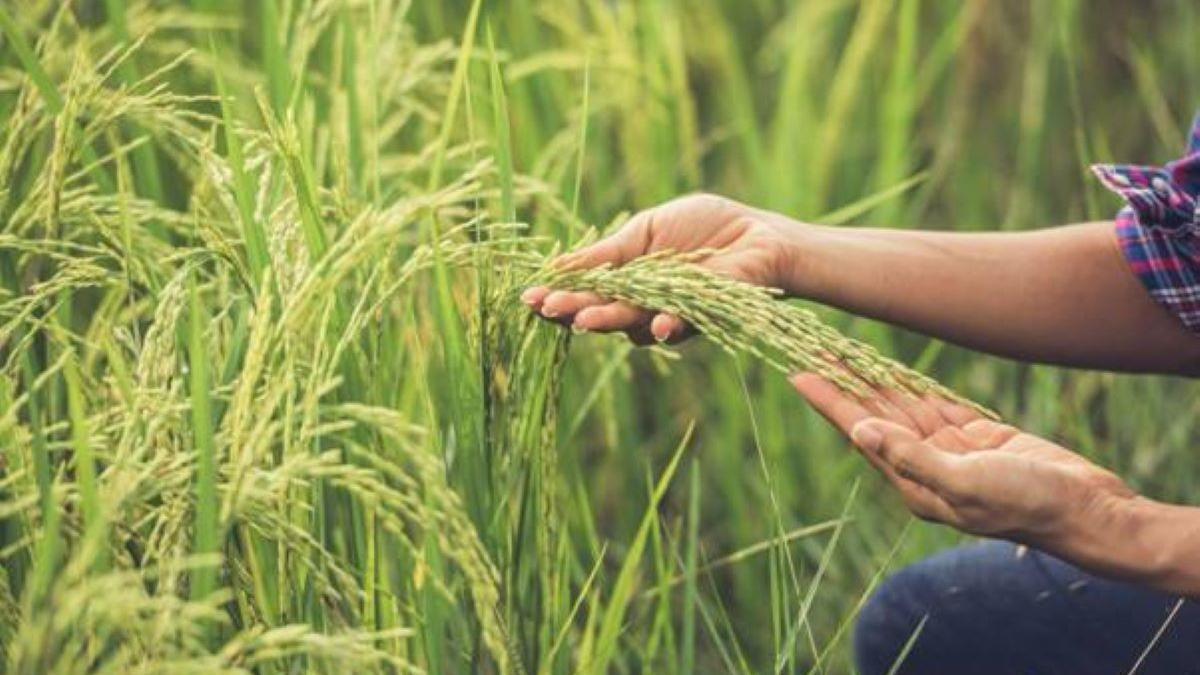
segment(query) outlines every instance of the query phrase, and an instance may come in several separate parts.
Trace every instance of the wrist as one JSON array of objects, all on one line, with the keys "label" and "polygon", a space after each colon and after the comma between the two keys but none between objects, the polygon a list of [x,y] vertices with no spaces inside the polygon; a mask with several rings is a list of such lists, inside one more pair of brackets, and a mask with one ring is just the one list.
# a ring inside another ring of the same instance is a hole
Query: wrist
[{"label": "wrist", "polygon": [[789,221],[788,226],[780,228],[780,253],[776,275],[778,287],[790,296],[823,302],[827,300],[827,292],[829,272],[826,268],[830,265],[836,266],[837,256],[832,246],[834,239],[826,226]]},{"label": "wrist", "polygon": [[1200,514],[1200,509],[1162,503],[1145,497],[1105,495],[1092,501],[1044,548],[1085,568],[1104,575],[1186,595],[1200,595]]},{"label": "wrist", "polygon": [[1139,497],[1129,507],[1131,528],[1130,532],[1135,542],[1128,552],[1128,564],[1136,580],[1159,589],[1195,597],[1200,595],[1200,508],[1165,503]]}]

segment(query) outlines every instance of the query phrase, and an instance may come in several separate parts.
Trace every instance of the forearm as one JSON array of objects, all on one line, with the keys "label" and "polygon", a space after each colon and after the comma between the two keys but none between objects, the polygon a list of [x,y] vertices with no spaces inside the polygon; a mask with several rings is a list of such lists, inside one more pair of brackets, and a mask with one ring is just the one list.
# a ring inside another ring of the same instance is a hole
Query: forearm
[{"label": "forearm", "polygon": [[1019,233],[965,233],[817,227],[797,229],[788,290],[811,299],[902,326],[964,346],[1016,359],[1111,370],[1187,374],[1200,372],[1200,342],[1152,299],[1129,270],[1117,247],[1111,223],[1094,223]]},{"label": "forearm", "polygon": [[1088,509],[1077,521],[1064,525],[1061,532],[1042,542],[1031,542],[1046,551],[1096,573],[1130,581],[1175,594],[1200,599],[1200,508],[1162,503],[1137,496],[1114,504],[1097,504]]}]

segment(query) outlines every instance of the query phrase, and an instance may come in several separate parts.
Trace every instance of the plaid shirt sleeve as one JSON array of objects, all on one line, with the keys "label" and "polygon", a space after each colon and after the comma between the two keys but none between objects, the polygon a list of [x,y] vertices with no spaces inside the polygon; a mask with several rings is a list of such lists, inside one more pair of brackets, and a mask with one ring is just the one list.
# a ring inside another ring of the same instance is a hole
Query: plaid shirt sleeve
[{"label": "plaid shirt sleeve", "polygon": [[1162,167],[1129,165],[1094,165],[1092,170],[1103,184],[1124,198],[1128,205],[1115,217],[1119,244],[1132,270],[1156,301],[1175,315],[1191,330],[1200,332],[1200,113],[1193,123],[1185,156]]}]

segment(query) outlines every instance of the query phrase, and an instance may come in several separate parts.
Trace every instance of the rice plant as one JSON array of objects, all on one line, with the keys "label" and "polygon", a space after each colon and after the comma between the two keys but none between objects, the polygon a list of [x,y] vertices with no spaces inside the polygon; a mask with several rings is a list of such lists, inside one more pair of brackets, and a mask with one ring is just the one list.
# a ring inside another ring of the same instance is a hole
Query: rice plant
[{"label": "rice plant", "polygon": [[618,268],[566,269],[552,264],[530,278],[530,283],[566,290],[585,291],[674,314],[687,321],[733,356],[743,351],[785,374],[808,372],[818,374],[855,395],[870,396],[871,387],[892,388],[917,395],[933,394],[987,411],[952,392],[931,379],[884,356],[867,344],[847,338],[821,320],[810,310],[773,301],[783,292],[723,277],[699,266],[713,251],[700,250],[683,254],[669,252],[644,256]]},{"label": "rice plant", "polygon": [[[791,394],[777,369],[811,368],[857,388],[835,360],[869,383],[950,394],[922,371],[1016,419],[1064,423],[1076,447],[1104,456],[1116,442],[1141,448],[1128,473],[1162,495],[1194,489],[1189,404],[1176,385],[1018,368],[777,299],[770,293],[699,272],[688,258],[652,259],[627,267],[566,274],[545,262],[626,212],[695,188],[720,189],[800,217],[969,226],[991,217],[1024,228],[1062,202],[1047,194],[1080,194],[1063,218],[1097,209],[1090,192],[1042,176],[1043,161],[1068,176],[1083,151],[1128,150],[1104,131],[1132,117],[1123,107],[1088,110],[1045,94],[1060,79],[1102,88],[1086,70],[1106,55],[1080,38],[1090,19],[1072,2],[1028,3],[1036,22],[1003,7],[877,0],[737,3],[342,0],[33,0],[0,3],[0,551],[0,658],[7,673],[439,673],[843,672],[852,613],[890,565],[953,540],[943,531],[907,525],[887,498],[853,490],[860,467]],[[531,279],[595,290],[682,314],[735,358],[701,344],[682,356],[564,332],[534,319],[515,297]],[[997,137],[971,133],[975,113],[1001,114],[976,100],[995,33],[1029,29],[1003,95],[1020,102],[1022,125]],[[1193,62],[1129,50],[1157,129],[1169,128],[1179,103],[1154,87],[1154,72],[1189,73]],[[1093,434],[1072,419],[1118,418],[1141,405],[1183,421],[1166,431],[1146,426]],[[1155,35],[1194,36],[1199,15],[1183,5],[1153,18]],[[1018,147],[1012,178],[999,182],[992,168]],[[865,174],[861,158],[878,150],[881,159]],[[1073,153],[1050,142],[1075,138]]]}]

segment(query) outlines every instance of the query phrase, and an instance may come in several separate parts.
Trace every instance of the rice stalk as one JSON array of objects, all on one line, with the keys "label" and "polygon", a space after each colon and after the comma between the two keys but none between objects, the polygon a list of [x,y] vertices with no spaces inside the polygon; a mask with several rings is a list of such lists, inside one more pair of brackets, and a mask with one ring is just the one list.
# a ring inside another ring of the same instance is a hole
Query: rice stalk
[{"label": "rice stalk", "polygon": [[931,378],[879,353],[874,347],[845,336],[819,319],[812,310],[779,301],[782,290],[761,287],[717,274],[700,265],[714,251],[704,250],[682,253],[667,251],[647,255],[619,267],[609,265],[586,269],[563,269],[550,264],[532,273],[527,283],[574,291],[592,291],[600,295],[679,316],[731,355],[747,354],[786,374],[809,371],[833,382],[845,391],[860,397],[870,397],[872,388],[896,389],[920,396],[934,395],[965,405],[994,418],[996,414],[948,389]]}]

